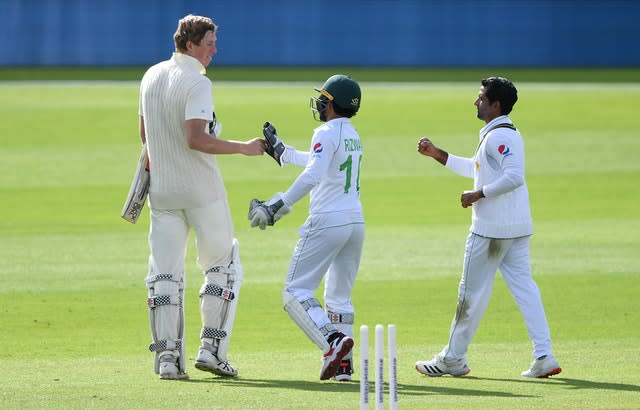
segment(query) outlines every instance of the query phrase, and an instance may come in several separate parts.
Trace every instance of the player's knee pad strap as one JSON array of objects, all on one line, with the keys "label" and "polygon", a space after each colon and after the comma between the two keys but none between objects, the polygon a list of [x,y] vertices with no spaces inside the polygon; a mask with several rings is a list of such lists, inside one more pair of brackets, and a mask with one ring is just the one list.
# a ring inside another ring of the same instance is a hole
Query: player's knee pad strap
[{"label": "player's knee pad strap", "polygon": [[158,353],[169,350],[178,350],[178,351],[182,350],[182,340],[161,340],[150,344],[149,347],[149,351],[154,352],[158,352]]},{"label": "player's knee pad strap", "polygon": [[329,320],[335,327],[339,331],[351,337],[355,336],[354,335],[353,327],[354,321],[354,313],[342,313],[327,311],[327,316]]},{"label": "player's knee pad strap", "polygon": [[156,296],[150,296],[147,300],[147,304],[150,309],[153,309],[159,306],[166,305],[180,305],[180,297],[176,295],[158,295]]},{"label": "player's knee pad strap", "polygon": [[232,289],[228,288],[224,288],[214,283],[205,283],[200,290],[200,296],[206,295],[210,295],[218,297],[224,300],[231,301],[235,299],[235,294]]},{"label": "player's knee pad strap", "polygon": [[184,288],[181,276],[166,274],[151,275],[146,281],[148,292],[147,304],[150,310],[152,311],[161,306],[170,305],[174,305],[180,308],[182,307],[183,294]]},{"label": "player's knee pad strap", "polygon": [[328,311],[327,310],[327,315],[331,323],[336,324],[344,324],[353,325],[354,323],[354,314],[350,313],[339,313]]},{"label": "player's knee pad strap", "polygon": [[209,338],[219,340],[224,338],[227,336],[227,332],[225,330],[221,329],[207,327],[203,327],[201,333],[200,338]]},{"label": "player's knee pad strap", "polygon": [[310,298],[308,299],[298,303],[307,311],[311,310],[310,309],[315,307],[322,308],[322,306],[318,300],[314,298]]}]

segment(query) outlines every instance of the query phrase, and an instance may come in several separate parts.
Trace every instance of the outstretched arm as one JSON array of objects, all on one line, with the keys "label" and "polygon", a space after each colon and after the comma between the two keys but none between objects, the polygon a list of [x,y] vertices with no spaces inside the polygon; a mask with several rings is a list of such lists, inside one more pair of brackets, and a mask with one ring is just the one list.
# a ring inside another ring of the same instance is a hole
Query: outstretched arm
[{"label": "outstretched arm", "polygon": [[304,168],[307,164],[310,156],[308,151],[302,151],[296,150],[293,146],[285,145],[286,148],[282,156],[283,163],[296,165]]},{"label": "outstretched arm", "polygon": [[198,119],[189,119],[185,124],[187,137],[187,143],[189,148],[206,153],[213,154],[242,154],[250,156],[261,155],[265,152],[265,147],[264,140],[257,137],[244,142],[242,141],[224,140],[216,138],[205,132],[205,128],[208,124],[208,120]]},{"label": "outstretched arm", "polygon": [[297,151],[294,147],[284,144],[277,134],[275,127],[270,122],[266,122],[263,126],[263,134],[265,138],[265,143],[266,153],[272,157],[280,166],[284,166],[286,164],[292,164],[303,167],[306,167],[309,157],[309,152]]},{"label": "outstretched arm", "polygon": [[450,154],[434,145],[429,138],[424,137],[419,140],[417,149],[420,154],[434,158],[440,163],[455,173],[464,177],[473,178],[473,160],[470,158],[465,158]]}]

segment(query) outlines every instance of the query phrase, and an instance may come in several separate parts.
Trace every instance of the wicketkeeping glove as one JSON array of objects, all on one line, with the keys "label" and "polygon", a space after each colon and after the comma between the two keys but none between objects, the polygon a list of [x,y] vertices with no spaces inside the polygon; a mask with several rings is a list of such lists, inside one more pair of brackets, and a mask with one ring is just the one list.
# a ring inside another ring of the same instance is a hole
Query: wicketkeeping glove
[{"label": "wicketkeeping glove", "polygon": [[248,219],[252,228],[257,226],[264,231],[267,225],[272,226],[280,219],[291,211],[291,207],[285,204],[284,200],[282,198],[282,193],[278,192],[272,198],[267,201],[261,201],[257,199],[252,199],[249,206]]},{"label": "wicketkeeping glove", "polygon": [[271,156],[281,167],[283,164],[281,157],[284,152],[286,148],[284,144],[280,139],[277,134],[275,127],[269,122],[265,122],[263,129],[263,134],[265,138],[266,142],[266,149],[267,154]]}]

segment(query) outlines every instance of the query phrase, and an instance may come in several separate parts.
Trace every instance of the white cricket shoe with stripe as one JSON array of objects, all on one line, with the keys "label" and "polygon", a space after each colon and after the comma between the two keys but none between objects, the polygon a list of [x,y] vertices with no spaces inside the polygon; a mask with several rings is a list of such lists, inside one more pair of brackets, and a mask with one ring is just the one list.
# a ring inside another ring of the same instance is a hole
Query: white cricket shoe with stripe
[{"label": "white cricket shoe with stripe", "polygon": [[209,372],[219,376],[228,377],[236,377],[238,374],[238,370],[227,361],[220,360],[216,355],[212,353],[205,347],[201,347],[197,358],[194,365],[199,370]]},{"label": "white cricket shoe with stripe", "polygon": [[465,376],[471,371],[464,359],[456,360],[444,360],[440,354],[439,354],[429,361],[417,361],[415,365],[416,370],[420,373],[432,377],[438,377],[447,374],[457,377]]}]

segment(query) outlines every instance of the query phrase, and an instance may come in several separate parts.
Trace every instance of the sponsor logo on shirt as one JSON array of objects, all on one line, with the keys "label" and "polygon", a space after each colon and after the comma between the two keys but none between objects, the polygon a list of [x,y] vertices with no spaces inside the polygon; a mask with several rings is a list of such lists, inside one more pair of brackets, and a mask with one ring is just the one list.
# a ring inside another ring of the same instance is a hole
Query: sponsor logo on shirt
[{"label": "sponsor logo on shirt", "polygon": [[498,152],[505,157],[512,155],[508,146],[504,145],[500,145],[498,148]]},{"label": "sponsor logo on shirt", "polygon": [[313,150],[314,154],[320,154],[323,150],[323,148],[321,144],[320,143],[316,143],[315,145],[314,143]]}]

